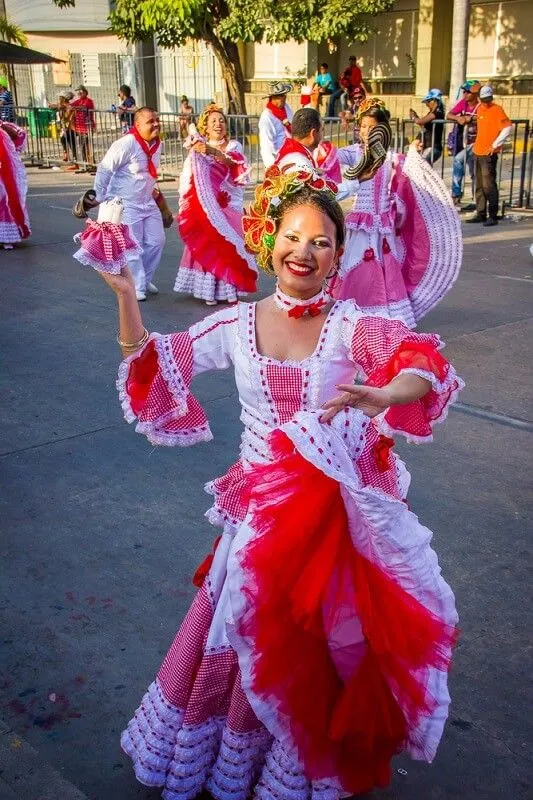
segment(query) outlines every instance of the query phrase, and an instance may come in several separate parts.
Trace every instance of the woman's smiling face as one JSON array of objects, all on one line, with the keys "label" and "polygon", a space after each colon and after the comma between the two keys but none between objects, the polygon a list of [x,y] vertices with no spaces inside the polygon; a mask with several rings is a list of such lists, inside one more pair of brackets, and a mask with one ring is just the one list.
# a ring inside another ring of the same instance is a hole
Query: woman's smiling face
[{"label": "woman's smiling face", "polygon": [[342,252],[337,246],[335,225],[328,215],[315,206],[306,204],[293,207],[286,212],[280,222],[272,255],[272,264],[281,290],[291,296],[303,299],[311,297],[319,292],[327,275],[331,272]]}]

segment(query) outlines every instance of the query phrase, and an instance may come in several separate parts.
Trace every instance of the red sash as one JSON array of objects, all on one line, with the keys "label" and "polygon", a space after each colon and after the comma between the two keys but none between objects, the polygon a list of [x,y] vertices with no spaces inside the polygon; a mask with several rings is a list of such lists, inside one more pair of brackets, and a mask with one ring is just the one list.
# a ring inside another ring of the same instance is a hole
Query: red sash
[{"label": "red sash", "polygon": [[157,180],[157,169],[153,161],[153,157],[157,151],[160,145],[160,140],[158,136],[154,141],[150,143],[143,139],[135,127],[131,127],[129,133],[132,134],[147,156],[148,162],[148,169],[151,176]]},{"label": "red sash", "polygon": [[269,101],[266,107],[273,115],[277,119],[283,124],[286,130],[289,135],[291,134],[291,124],[288,118],[287,113],[286,107],[280,108],[276,106],[270,101]]},{"label": "red sash", "polygon": [[20,199],[12,157],[5,138],[9,135],[0,128],[0,160],[2,179],[5,186],[7,197],[7,205],[22,238],[26,238],[30,236],[30,231],[26,223],[25,218],[24,210]]},{"label": "red sash", "polygon": [[293,153],[298,153],[304,155],[312,167],[316,167],[317,165],[311,151],[297,140],[291,137],[287,137],[283,143],[276,159],[276,164],[285,157]]}]

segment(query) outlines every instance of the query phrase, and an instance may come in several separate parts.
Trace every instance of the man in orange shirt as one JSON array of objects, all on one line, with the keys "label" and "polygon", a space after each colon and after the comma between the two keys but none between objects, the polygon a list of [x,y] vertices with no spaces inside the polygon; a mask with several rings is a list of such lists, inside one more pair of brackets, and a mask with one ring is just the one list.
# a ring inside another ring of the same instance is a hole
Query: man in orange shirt
[{"label": "man in orange shirt", "polygon": [[486,85],[481,88],[479,97],[480,101],[476,114],[477,122],[477,133],[473,148],[475,160],[476,191],[475,195],[476,205],[476,214],[465,222],[471,223],[482,222],[487,227],[496,225],[499,199],[496,170],[498,157],[501,147],[512,131],[512,125],[503,108],[493,102],[493,92],[492,87]]}]

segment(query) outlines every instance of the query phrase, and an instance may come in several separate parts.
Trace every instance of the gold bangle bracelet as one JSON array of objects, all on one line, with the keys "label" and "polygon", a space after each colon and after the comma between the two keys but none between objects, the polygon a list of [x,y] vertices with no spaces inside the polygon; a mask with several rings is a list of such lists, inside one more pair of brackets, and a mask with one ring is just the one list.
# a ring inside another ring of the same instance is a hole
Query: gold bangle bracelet
[{"label": "gold bangle bracelet", "polygon": [[130,343],[124,342],[120,340],[119,335],[117,335],[117,341],[120,347],[124,349],[133,349],[131,350],[137,349],[141,347],[145,344],[149,337],[149,333],[145,327],[144,332],[141,338],[138,342]]}]

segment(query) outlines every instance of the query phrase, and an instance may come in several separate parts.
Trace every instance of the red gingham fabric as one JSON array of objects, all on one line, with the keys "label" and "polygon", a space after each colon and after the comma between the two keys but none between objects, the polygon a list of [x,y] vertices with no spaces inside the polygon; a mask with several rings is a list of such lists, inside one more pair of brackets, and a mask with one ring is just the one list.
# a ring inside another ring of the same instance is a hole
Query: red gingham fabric
[{"label": "red gingham fabric", "polygon": [[[160,338],[156,348],[156,340],[152,340],[146,345],[138,356],[131,361],[126,384],[126,391],[129,397],[133,412],[142,423],[149,422],[157,423],[157,431],[169,434],[177,432],[184,433],[194,433],[207,424],[207,419],[199,403],[188,390],[192,379],[193,363],[191,338],[188,333],[178,333]],[[165,363],[161,364],[161,352]]]},{"label": "red gingham fabric", "polygon": [[413,333],[402,322],[378,317],[366,316],[359,319],[355,327],[351,345],[352,357],[364,370],[369,385],[384,386],[404,369],[416,369],[432,374],[440,384],[440,388],[433,388],[421,399],[407,405],[391,407],[384,416],[389,430],[403,433],[417,440],[431,439],[433,422],[443,416],[450,401],[462,386],[449,364],[438,352],[441,343],[439,337],[433,334]]},{"label": "red gingham fabric", "polygon": [[185,710],[183,725],[199,725],[214,717],[227,717],[230,728],[237,733],[246,733],[261,727],[242,689],[240,672],[236,652],[230,649],[211,653],[205,651],[205,645],[212,619],[211,605],[204,585],[197,594],[165,658],[158,675],[158,680],[166,700],[174,706]]},{"label": "red gingham fabric", "polygon": [[279,424],[283,424],[291,419],[297,411],[302,408],[303,369],[300,367],[277,364],[266,364],[266,378],[272,399],[275,405]]}]

